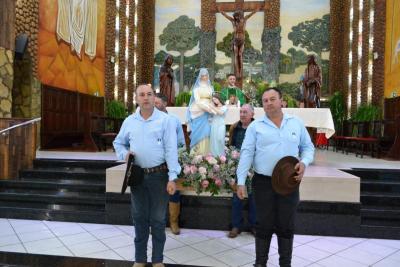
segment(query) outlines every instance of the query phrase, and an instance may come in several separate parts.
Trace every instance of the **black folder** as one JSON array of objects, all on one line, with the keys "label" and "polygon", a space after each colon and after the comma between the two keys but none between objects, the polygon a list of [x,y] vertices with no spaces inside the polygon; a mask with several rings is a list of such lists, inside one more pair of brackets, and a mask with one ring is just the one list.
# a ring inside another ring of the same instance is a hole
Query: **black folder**
[{"label": "black folder", "polygon": [[127,187],[130,185],[131,189],[141,184],[143,180],[144,176],[144,173],[142,168],[141,167],[134,164],[134,156],[133,154],[129,154],[125,175],[123,183],[121,190],[121,194],[125,193]]}]

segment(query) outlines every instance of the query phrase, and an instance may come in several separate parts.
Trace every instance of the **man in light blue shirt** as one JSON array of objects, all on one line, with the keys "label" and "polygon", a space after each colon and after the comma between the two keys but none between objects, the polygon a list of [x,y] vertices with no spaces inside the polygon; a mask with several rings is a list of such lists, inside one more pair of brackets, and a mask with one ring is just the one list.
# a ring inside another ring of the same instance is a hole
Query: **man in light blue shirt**
[{"label": "man in light blue shirt", "polygon": [[[171,118],[174,122],[176,126],[177,139],[177,143],[178,147],[185,147],[185,140],[181,121],[177,116],[173,114],[168,112],[166,108],[167,106],[168,100],[166,96],[160,93],[157,93],[155,99],[155,106],[161,111],[166,113],[171,116]],[[180,195],[180,191],[176,190],[175,194],[170,196],[169,201],[169,219],[171,231],[173,234],[178,235],[180,234],[179,222],[180,208],[180,202],[181,200]]]},{"label": "man in light blue shirt", "polygon": [[297,173],[296,180],[301,180],[304,174],[305,169],[314,159],[314,148],[309,135],[302,121],[295,117],[282,113],[282,92],[276,88],[269,88],[263,93],[262,100],[265,116],[252,122],[248,128],[241,149],[240,159],[237,171],[238,183],[237,193],[239,198],[243,199],[245,192],[245,182],[248,171],[252,165],[255,172],[252,182],[252,187],[255,200],[257,221],[256,232],[256,267],[266,266],[272,234],[276,233],[278,241],[279,262],[280,266],[291,266],[294,230],[294,222],[297,206],[299,202],[299,189],[286,196],[282,196],[273,190],[271,182],[271,176],[276,163],[285,156],[293,156],[301,159],[295,167]]},{"label": "man in light blue shirt", "polygon": [[144,169],[144,179],[140,185],[131,188],[131,194],[132,214],[135,227],[135,262],[134,267],[144,267],[147,262],[147,246],[150,226],[152,233],[152,260],[153,266],[162,267],[164,245],[166,240],[165,230],[166,222],[165,216],[169,197],[168,194],[173,195],[176,190],[175,180],[180,172],[181,168],[178,162],[176,126],[169,116],[154,107],[155,95],[153,90],[150,85],[140,85],[136,90],[136,101],[139,106],[138,110],[127,118],[123,123],[119,133],[113,143],[118,159],[126,161],[130,153],[134,154],[134,163]]}]

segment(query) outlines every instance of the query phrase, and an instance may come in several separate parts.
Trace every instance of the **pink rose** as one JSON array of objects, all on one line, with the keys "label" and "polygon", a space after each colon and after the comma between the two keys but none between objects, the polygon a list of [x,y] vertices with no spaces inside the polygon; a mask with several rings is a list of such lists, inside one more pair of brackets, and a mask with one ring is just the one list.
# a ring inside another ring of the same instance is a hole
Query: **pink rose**
[{"label": "pink rose", "polygon": [[207,180],[203,180],[201,183],[201,184],[203,188],[207,188],[209,184],[209,181]]},{"label": "pink rose", "polygon": [[191,164],[190,169],[191,173],[193,174],[197,173],[197,169],[198,170],[196,166],[192,165]]},{"label": "pink rose", "polygon": [[232,158],[234,159],[238,159],[240,155],[240,152],[239,152],[235,150],[233,151],[232,152]]},{"label": "pink rose", "polygon": [[214,173],[215,172],[219,172],[220,168],[221,167],[217,164],[213,166]]},{"label": "pink rose", "polygon": [[211,156],[212,157],[207,157],[207,160],[209,164],[214,165],[218,163],[216,159],[215,158]]},{"label": "pink rose", "polygon": [[187,175],[191,173],[191,169],[190,166],[186,165],[185,164],[183,172],[186,176]]},{"label": "pink rose", "polygon": [[204,167],[200,167],[198,170],[200,174],[207,174],[207,169]]},{"label": "pink rose", "polygon": [[222,184],[221,178],[220,180],[219,178],[215,180],[215,182],[216,186],[220,187]]},{"label": "pink rose", "polygon": [[221,162],[221,163],[225,163],[226,161],[226,157],[223,155],[222,154],[219,158]]}]

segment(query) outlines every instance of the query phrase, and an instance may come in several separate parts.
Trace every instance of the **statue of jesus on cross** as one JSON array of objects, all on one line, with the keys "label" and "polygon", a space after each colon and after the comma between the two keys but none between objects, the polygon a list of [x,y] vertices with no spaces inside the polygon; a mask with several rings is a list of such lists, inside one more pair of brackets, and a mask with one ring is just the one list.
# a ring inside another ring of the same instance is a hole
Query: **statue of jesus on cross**
[{"label": "statue of jesus on cross", "polygon": [[249,14],[245,16],[243,10],[241,9],[236,10],[233,14],[233,17],[230,16],[222,10],[217,5],[217,10],[226,18],[232,23],[234,31],[232,44],[233,48],[234,64],[234,68],[235,76],[241,79],[243,70],[243,56],[245,40],[245,31],[246,21],[257,12],[261,10],[261,8],[257,9],[253,11]]}]

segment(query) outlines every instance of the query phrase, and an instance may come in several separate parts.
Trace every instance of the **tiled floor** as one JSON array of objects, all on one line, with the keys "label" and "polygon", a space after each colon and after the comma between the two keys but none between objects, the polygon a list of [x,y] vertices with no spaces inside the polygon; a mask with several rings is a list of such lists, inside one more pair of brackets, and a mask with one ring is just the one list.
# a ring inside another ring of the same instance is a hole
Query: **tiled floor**
[{"label": "tiled floor", "polygon": [[[91,258],[125,260],[134,261],[133,226],[128,226],[42,221],[8,219],[2,218],[0,222],[0,251],[17,252],[36,254],[71,256]],[[358,266],[400,266],[400,240],[386,240],[296,235],[294,240],[293,261],[292,266],[341,266],[345,267]],[[181,235],[175,236],[167,228],[167,240],[164,254],[166,263],[175,263],[185,265],[210,266],[252,266],[255,257],[254,238],[249,234],[243,233],[235,239],[230,239],[226,237],[227,232],[219,231],[183,229]],[[269,266],[278,266],[278,258],[276,237],[271,243]],[[151,241],[149,241],[148,250],[149,256],[151,252]]]}]

